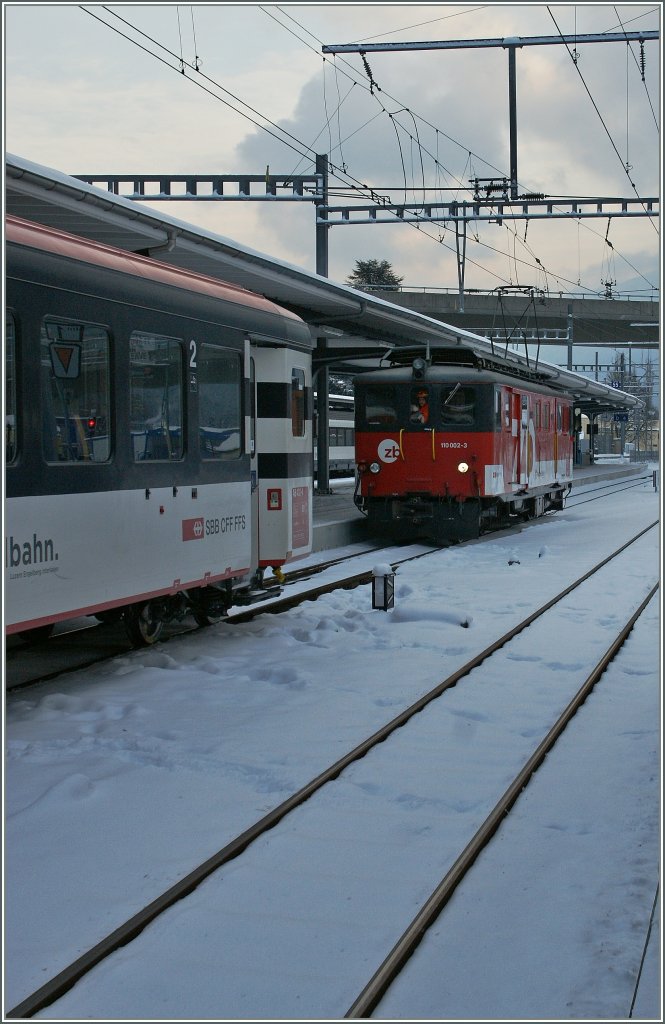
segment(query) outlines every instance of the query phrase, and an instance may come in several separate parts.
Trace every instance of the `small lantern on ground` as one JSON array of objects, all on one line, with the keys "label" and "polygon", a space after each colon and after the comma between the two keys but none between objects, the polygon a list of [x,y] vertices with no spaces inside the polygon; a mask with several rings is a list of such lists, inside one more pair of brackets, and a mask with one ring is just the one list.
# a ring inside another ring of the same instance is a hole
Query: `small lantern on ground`
[{"label": "small lantern on ground", "polygon": [[395,573],[391,565],[387,563],[375,566],[372,571],[372,609],[389,610],[394,606],[394,585]]}]

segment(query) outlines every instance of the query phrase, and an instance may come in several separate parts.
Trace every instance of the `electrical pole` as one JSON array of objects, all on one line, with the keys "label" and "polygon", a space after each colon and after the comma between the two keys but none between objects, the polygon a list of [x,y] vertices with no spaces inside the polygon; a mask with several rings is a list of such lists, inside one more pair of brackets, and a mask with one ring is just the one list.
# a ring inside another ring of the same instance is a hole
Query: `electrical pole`
[{"label": "electrical pole", "polygon": [[[382,52],[404,52],[418,50],[467,49],[500,47],[508,50],[509,134],[510,168],[510,197],[513,202],[519,198],[517,152],[516,49],[529,46],[556,45],[571,45],[576,48],[580,44],[639,41],[642,45],[646,40],[659,40],[659,31],[631,32],[624,31],[620,33],[609,33],[528,37],[512,37],[483,39],[386,43],[332,44],[322,46],[322,54],[353,53],[364,54]],[[466,240],[466,218],[462,231],[456,219],[456,244],[459,288],[460,292],[459,311],[464,312],[464,271]]]},{"label": "electrical pole", "polygon": [[[317,336],[315,354],[320,361],[319,368],[313,376],[313,390],[315,378],[317,395],[316,404],[317,438],[316,443],[317,462],[316,477],[316,494],[330,494],[329,468],[329,371],[326,359],[327,340],[325,336]],[[330,228],[325,210],[328,203],[328,156],[324,154],[316,156],[316,172],[322,176],[321,197],[317,202],[316,245],[316,273],[323,277],[328,277],[328,235]]]}]

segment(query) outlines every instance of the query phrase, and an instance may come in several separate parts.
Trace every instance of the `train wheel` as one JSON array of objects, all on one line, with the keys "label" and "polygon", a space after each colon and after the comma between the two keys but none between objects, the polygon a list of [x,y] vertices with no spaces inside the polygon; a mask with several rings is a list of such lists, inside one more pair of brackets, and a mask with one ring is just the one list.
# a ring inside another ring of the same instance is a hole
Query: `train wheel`
[{"label": "train wheel", "polygon": [[223,619],[227,611],[221,590],[215,587],[209,587],[189,591],[187,595],[192,616],[199,627],[207,627],[218,623]]},{"label": "train wheel", "polygon": [[135,646],[148,646],[157,642],[161,635],[164,624],[163,619],[158,615],[156,607],[150,602],[140,605],[134,605],[125,611],[124,616],[125,627],[131,643]]}]

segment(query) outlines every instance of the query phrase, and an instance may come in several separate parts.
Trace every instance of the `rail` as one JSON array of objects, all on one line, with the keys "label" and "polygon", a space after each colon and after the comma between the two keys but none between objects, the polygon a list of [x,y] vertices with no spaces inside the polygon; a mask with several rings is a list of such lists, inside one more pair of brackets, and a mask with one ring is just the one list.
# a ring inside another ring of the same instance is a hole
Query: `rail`
[{"label": "rail", "polygon": [[[505,645],[657,525],[657,519],[633,537],[496,640],[403,711],[346,754],[185,876],[22,1001],[7,1014],[7,1019],[29,1018],[50,1005],[114,951],[136,938],[148,925],[177,902],[191,893],[215,871],[240,855],[256,839],[270,831],[290,812],[304,803],[329,782],[333,781],[350,765],[364,757],[373,748],[381,744],[392,734]],[[347,1016],[365,1016],[365,995],[362,1002],[356,1001]],[[382,985],[386,976],[382,970]],[[377,994],[373,988],[371,999]]]}]

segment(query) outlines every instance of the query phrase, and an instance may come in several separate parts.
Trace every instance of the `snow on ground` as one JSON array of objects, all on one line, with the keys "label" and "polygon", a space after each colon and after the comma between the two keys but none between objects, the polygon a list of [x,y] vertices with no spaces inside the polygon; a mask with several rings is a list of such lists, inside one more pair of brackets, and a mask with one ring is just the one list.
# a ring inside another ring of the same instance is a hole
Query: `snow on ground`
[{"label": "snow on ground", "polygon": [[[372,611],[369,586],[320,598],[289,612],[234,626],[229,623],[42,684],[37,690],[8,695],[6,712],[5,853],[5,1006],[6,1010],[386,721],[627,538],[632,530],[659,517],[659,496],[648,485],[570,510],[515,534],[444,550],[398,569],[394,611]],[[612,1017],[618,1005],[628,1014],[635,978],[627,975],[623,952],[643,947],[657,885],[659,844],[659,614],[653,609],[630,640],[630,648],[601,684],[549,759],[558,764],[554,784],[543,769],[516,806],[495,844],[480,858],[471,876],[419,950],[408,973],[387,995],[375,1015],[394,1019],[473,1017],[477,1007],[483,1020],[542,1016],[552,1004],[551,979],[569,992],[560,1017]],[[605,600],[583,610],[587,631],[578,651],[558,652],[563,664],[608,643],[618,625],[618,594],[609,588]],[[634,1015],[658,1020],[657,918]],[[383,814],[382,793],[405,794],[404,766],[396,759],[393,776],[359,786],[363,815]],[[653,530],[651,555],[635,557],[631,574],[646,595],[658,573],[659,535]],[[188,1011],[155,1013],[154,988],[162,968],[158,959],[144,966],[145,990],[136,1007],[153,1007],[154,1019],[189,1019]],[[191,964],[209,962],[210,938],[193,930],[182,952]],[[530,963],[532,985],[512,991],[505,960]],[[422,829],[439,827],[437,803],[424,800],[417,805]],[[533,659],[511,664],[511,679],[520,684],[534,676]],[[293,842],[284,871],[295,879],[307,873]],[[462,714],[458,732],[476,722],[467,735],[493,735],[487,724]],[[583,758],[573,729],[588,729]],[[467,952],[483,956],[470,979]],[[394,841],[408,847],[414,821]],[[358,881],[372,874],[372,864],[358,866]],[[470,772],[466,804],[474,800],[474,780]],[[376,554],[367,553],[363,569],[376,565]],[[255,913],[246,896],[239,915]],[[255,1019],[251,1000],[240,1019]],[[313,891],[318,917],[327,913]],[[61,1020],[55,1008],[39,1016]],[[410,779],[407,796],[419,801]],[[298,1019],[313,1019],[305,1005]],[[519,903],[511,902],[516,880]]]}]

